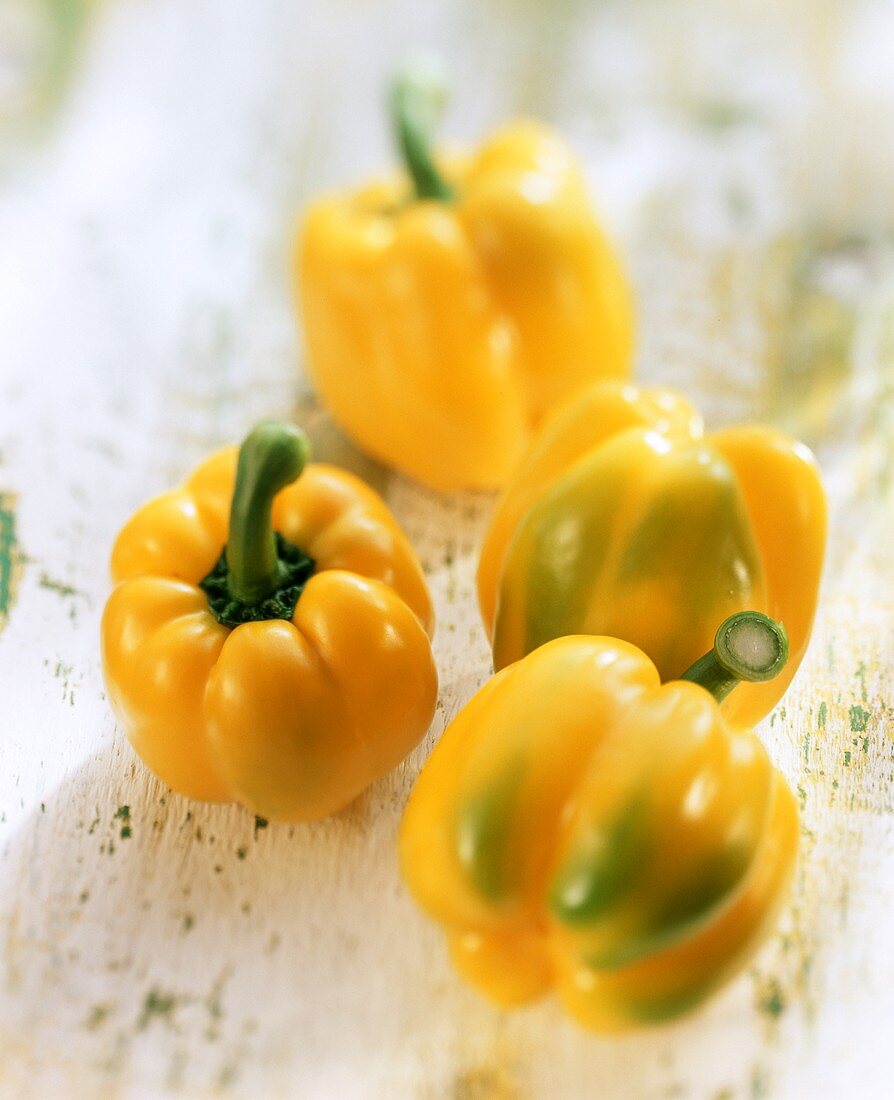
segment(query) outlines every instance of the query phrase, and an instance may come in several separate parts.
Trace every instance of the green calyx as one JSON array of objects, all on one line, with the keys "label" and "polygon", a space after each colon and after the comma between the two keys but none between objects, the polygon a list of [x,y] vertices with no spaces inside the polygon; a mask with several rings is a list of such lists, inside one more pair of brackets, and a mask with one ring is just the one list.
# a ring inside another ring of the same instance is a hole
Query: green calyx
[{"label": "green calyx", "polygon": [[720,626],[715,636],[713,649],[693,664],[679,679],[697,683],[711,693],[720,704],[738,683],[745,682],[764,682],[775,678],[784,666],[789,656],[789,645],[784,625],[757,611],[744,611],[728,617]]},{"label": "green calyx", "polygon": [[297,479],[310,457],[310,445],[306,435],[293,425],[273,420],[260,423],[248,436],[240,449],[231,508],[228,541],[213,569],[199,584],[207,595],[211,611],[221,624],[235,626],[248,622],[272,619],[291,619],[298,599],[315,569],[315,561],[272,528],[272,502],[280,490]]},{"label": "green calyx", "polygon": [[211,572],[198,585],[207,595],[210,609],[220,623],[231,626],[237,626],[248,622],[278,619],[291,620],[300,595],[315,569],[315,561],[279,534],[275,533],[276,548],[281,570],[281,579],[269,595],[259,602],[247,605],[232,596],[229,583],[231,572],[228,566],[226,549],[222,552]]},{"label": "green calyx", "polygon": [[391,90],[391,111],[398,145],[406,167],[411,177],[417,199],[449,202],[453,197],[452,188],[447,184],[435,164],[430,149],[431,136],[441,114],[447,94],[446,82],[439,66],[432,59],[420,59],[407,65],[398,73]]}]

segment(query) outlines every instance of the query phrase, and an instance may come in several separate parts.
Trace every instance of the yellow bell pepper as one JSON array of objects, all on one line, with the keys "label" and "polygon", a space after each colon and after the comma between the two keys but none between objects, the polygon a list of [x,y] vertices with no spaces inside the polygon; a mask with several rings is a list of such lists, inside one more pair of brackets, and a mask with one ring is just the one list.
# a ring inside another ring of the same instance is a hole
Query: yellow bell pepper
[{"label": "yellow bell pepper", "polygon": [[295,821],[318,819],[344,806],[376,778],[390,771],[419,742],[433,716],[438,684],[429,639],[433,629],[432,604],[418,560],[381,499],[361,481],[341,469],[307,462],[310,447],[303,432],[270,420],[257,426],[237,452],[229,448],[206,461],[183,486],[148,503],[123,527],[112,552],[113,591],[101,620],[103,667],[109,700],[140,757],[165,783],[188,797],[212,801],[240,801],[265,818]]},{"label": "yellow bell pepper", "polygon": [[415,899],[446,928],[453,961],[462,976],[501,1007],[525,1004],[555,988],[567,1012],[582,1025],[602,1032],[670,1019],[692,1008],[745,965],[773,921],[793,871],[799,833],[796,801],[754,734],[729,728],[717,704],[740,680],[773,677],[786,660],[785,631],[761,613],[744,612],[722,624],[711,652],[686,673],[687,679],[661,686],[657,669],[645,654],[627,642],[604,637],[565,637],[548,643],[492,678],[451,723],[420,775],[406,809],[399,837],[401,868]]},{"label": "yellow bell pepper", "polygon": [[724,703],[724,714],[733,725],[751,726],[765,716],[783,695],[806,650],[816,605],[825,544],[826,502],[815,463],[807,448],[768,427],[733,427],[704,436],[700,416],[677,394],[608,382],[595,385],[563,409],[547,425],[499,502],[485,539],[478,572],[478,593],[484,623],[492,642],[495,669],[503,668],[552,638],[583,632],[627,639],[650,656],[664,681],[673,679],[710,645],[716,623],[737,610],[754,607],[785,623],[791,643],[791,659],[784,673],[771,683],[746,684]]},{"label": "yellow bell pepper", "polygon": [[367,186],[354,195],[323,197],[307,211],[297,238],[294,261],[310,376],[335,419],[354,440],[376,458],[440,489],[497,488],[507,479],[546,413],[596,378],[627,376],[632,344],[632,298],[618,259],[592,213],[579,165],[563,141],[542,125],[522,120],[504,128],[473,156],[433,162],[427,147],[438,90],[424,72],[411,71],[397,82],[394,98],[396,126],[408,173]]}]

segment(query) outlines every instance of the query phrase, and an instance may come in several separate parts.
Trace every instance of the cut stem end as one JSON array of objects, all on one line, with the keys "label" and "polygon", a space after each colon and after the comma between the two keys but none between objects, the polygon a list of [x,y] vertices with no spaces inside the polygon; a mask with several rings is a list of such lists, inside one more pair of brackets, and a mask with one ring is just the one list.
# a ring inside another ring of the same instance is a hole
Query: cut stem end
[{"label": "cut stem end", "polygon": [[775,678],[786,664],[789,654],[789,645],[784,625],[758,611],[744,611],[728,617],[720,626],[715,636],[713,649],[693,664],[680,678],[697,683],[713,694],[717,702],[722,702],[739,682],[765,682]]},{"label": "cut stem end", "polygon": [[783,625],[759,612],[747,611],[730,617],[722,623],[715,637],[715,649],[721,662],[729,671],[740,679],[752,682],[763,682],[774,678],[786,663],[789,651],[787,635]]}]

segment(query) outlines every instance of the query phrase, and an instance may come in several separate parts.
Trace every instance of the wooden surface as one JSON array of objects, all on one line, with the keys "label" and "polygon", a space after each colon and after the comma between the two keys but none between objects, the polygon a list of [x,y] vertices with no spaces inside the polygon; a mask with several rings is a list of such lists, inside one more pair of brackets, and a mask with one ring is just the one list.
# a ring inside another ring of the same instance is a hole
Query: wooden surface
[{"label": "wooden surface", "polygon": [[[0,123],[0,623],[0,1095],[14,1097],[203,1095],[392,1098],[869,1098],[890,1096],[894,1007],[894,672],[894,492],[891,477],[894,424],[894,7],[880,3],[608,3],[458,0],[455,4],[180,0],[108,1],[70,22],[78,40],[46,95],[18,97]],[[797,882],[779,929],[750,971],[691,1020],[613,1042],[576,1031],[550,1002],[510,1016],[493,1011],[451,973],[440,932],[413,907],[395,872],[394,834],[408,789],[441,729],[490,671],[471,582],[491,497],[439,496],[371,465],[345,445],[303,391],[286,275],[287,239],[295,209],[318,189],[359,178],[392,156],[379,109],[385,73],[407,47],[437,45],[457,77],[447,132],[472,140],[509,113],[533,112],[565,128],[585,157],[606,219],[628,254],[640,304],[639,377],[686,387],[714,424],[759,416],[801,433],[818,451],[832,500],[832,544],[816,636],[801,674],[762,734],[802,801],[804,840]],[[419,549],[437,601],[441,702],[431,734],[405,764],[338,816],[314,827],[266,826],[239,808],[193,805],[163,789],[136,760],[104,701],[96,641],[112,537],[138,503],[182,478],[213,447],[236,440],[259,415],[293,412],[312,427],[323,451],[361,470],[382,488]],[[15,8],[51,18],[61,5],[15,0]],[[12,73],[9,35],[0,35],[0,75]]]}]

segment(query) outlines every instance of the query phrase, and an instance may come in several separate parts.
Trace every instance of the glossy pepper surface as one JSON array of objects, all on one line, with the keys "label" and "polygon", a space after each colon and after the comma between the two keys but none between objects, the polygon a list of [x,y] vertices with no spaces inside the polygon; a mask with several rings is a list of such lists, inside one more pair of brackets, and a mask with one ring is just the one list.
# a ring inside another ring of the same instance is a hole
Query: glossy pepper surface
[{"label": "glossy pepper surface", "polygon": [[112,552],[113,590],[102,620],[103,666],[109,699],[137,752],[159,777],[176,790],[195,799],[242,802],[263,817],[295,821],[318,819],[344,806],[374,779],[391,770],[424,735],[434,711],[438,683],[428,638],[433,629],[432,603],[412,548],[379,497],[358,479],[338,468],[306,462],[309,449],[304,435],[286,423],[264,422],[253,431],[239,451],[227,450],[206,461],[183,486],[148,503],[123,527]]},{"label": "glossy pepper surface", "polygon": [[370,454],[426,483],[442,489],[498,487],[505,482],[544,416],[557,404],[596,378],[627,376],[632,342],[631,296],[618,259],[592,213],[580,167],[562,139],[542,125],[525,121],[507,125],[471,157],[432,161],[425,141],[432,122],[433,89],[418,72],[398,80],[394,97],[396,126],[409,173],[367,186],[354,195],[323,198],[308,209],[298,234],[295,262],[309,371],[322,399],[343,428]]},{"label": "glossy pepper surface", "polygon": [[[555,989],[568,1013],[586,1027],[609,1032],[666,1020],[692,1008],[746,964],[774,919],[791,876],[797,850],[798,826],[796,801],[754,734],[729,728],[717,704],[739,677],[773,675],[785,658],[785,632],[763,616],[746,613],[722,625],[715,648],[683,680],[661,686],[657,669],[644,653],[625,641],[581,635],[554,640],[493,677],[451,723],[419,777],[400,828],[402,872],[417,901],[446,927],[453,963],[467,980],[500,1006],[522,1005]],[[724,634],[737,662],[722,657]]]},{"label": "glossy pepper surface", "polygon": [[735,611],[753,607],[786,624],[792,656],[781,676],[769,683],[743,684],[722,706],[732,724],[750,726],[769,713],[784,693],[806,649],[816,606],[826,535],[826,501],[815,463],[806,447],[767,427],[736,427],[704,435],[700,416],[677,394],[608,382],[595,385],[555,415],[533,446],[497,506],[484,542],[478,575],[479,603],[493,647],[495,669],[503,668],[550,639],[568,634],[589,633],[622,638],[640,647],[655,662],[662,680],[674,679],[710,646],[716,624]]}]

